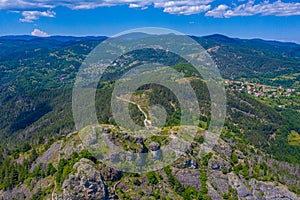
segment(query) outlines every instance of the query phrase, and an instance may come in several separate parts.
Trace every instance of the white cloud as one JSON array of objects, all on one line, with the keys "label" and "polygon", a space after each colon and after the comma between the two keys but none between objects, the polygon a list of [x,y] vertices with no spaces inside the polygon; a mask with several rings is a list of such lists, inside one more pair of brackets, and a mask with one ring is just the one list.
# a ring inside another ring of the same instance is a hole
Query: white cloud
[{"label": "white cloud", "polygon": [[225,17],[227,18],[237,16],[247,16],[260,15],[265,16],[269,15],[280,16],[285,16],[300,15],[300,3],[292,2],[287,3],[280,0],[274,1],[276,2],[271,3],[267,0],[261,3],[256,4],[255,5],[254,0],[249,0],[248,2],[235,7],[236,8],[223,7],[223,9],[220,9],[220,6],[217,7],[210,11],[209,11],[204,15],[209,16],[210,16],[218,18]]},{"label": "white cloud", "polygon": [[199,6],[188,6],[172,7],[168,7],[164,9],[164,13],[165,12],[172,14],[187,15],[195,14],[199,13],[204,12],[210,9],[210,5],[203,5]]},{"label": "white cloud", "polygon": [[212,16],[217,18],[221,18],[225,15],[224,14],[229,7],[229,6],[222,4],[220,5],[214,9],[210,11],[209,11],[204,15],[207,16]]},{"label": "white cloud", "polygon": [[163,8],[163,11],[172,14],[187,15],[196,14],[207,11],[208,10],[211,8],[210,3],[214,2],[216,0],[172,0],[174,1],[166,0],[159,0],[161,1],[157,1],[153,2],[155,8]]},{"label": "white cloud", "polygon": [[48,37],[51,36],[47,33],[38,29],[34,29],[31,33],[32,36],[44,37]]},{"label": "white cloud", "polygon": [[31,1],[27,0],[0,0],[0,10],[26,10],[35,9],[39,9],[43,8],[44,9],[48,9],[56,7],[54,3],[50,3],[56,1],[46,0],[43,1],[39,0],[35,0]]},{"label": "white cloud", "polygon": [[56,13],[52,11],[48,11],[50,10],[46,11],[42,11],[44,12],[38,11],[23,11],[22,14],[22,16],[25,17],[20,19],[21,22],[32,22],[40,18],[41,17],[51,17],[51,18],[55,17]]},{"label": "white cloud", "polygon": [[72,1],[72,3],[70,4],[66,4],[66,6],[71,8],[72,9],[92,9],[98,7],[102,7],[122,5],[128,5],[130,9],[131,8],[139,8],[144,9],[149,8],[147,7],[153,4],[155,8],[163,8],[163,11],[172,14],[181,14],[186,15],[195,14],[199,13],[204,12],[210,9],[210,7],[209,3],[210,3],[216,0],[109,0],[95,1],[91,0],[91,2]]},{"label": "white cloud", "polygon": [[129,8],[140,8],[141,6],[137,4],[133,3],[130,3],[129,6]]},{"label": "white cloud", "polygon": [[300,3],[294,2],[284,2],[280,0],[232,0],[230,5],[221,4],[210,10],[212,3],[216,4],[219,2],[225,2],[220,0],[0,0],[0,10],[13,11],[23,11],[24,19],[20,20],[24,22],[31,22],[38,19],[43,16],[48,17],[55,17],[55,14],[45,10],[53,9],[60,6],[69,8],[74,10],[85,9],[93,9],[99,7],[106,7],[111,6],[126,5],[130,8],[136,8],[145,9],[152,5],[156,8],[161,8],[165,12],[172,14],[187,15],[196,14],[206,12],[205,16],[219,17],[217,18],[224,17],[244,16],[261,15],[272,15],[281,16],[300,15]]},{"label": "white cloud", "polygon": [[[131,8],[138,8],[145,9],[149,6],[153,4],[155,8],[163,8],[164,12],[172,14],[182,14],[187,15],[199,13],[204,12],[210,9],[210,3],[217,0],[85,0],[87,1],[81,0],[0,0],[0,10],[14,10],[25,11],[45,9],[52,9],[59,6],[62,6],[70,8],[74,10],[85,9],[93,9],[99,7],[104,7],[122,5],[127,5]],[[27,21],[26,19],[22,21]],[[34,19],[30,20],[33,21]]]}]

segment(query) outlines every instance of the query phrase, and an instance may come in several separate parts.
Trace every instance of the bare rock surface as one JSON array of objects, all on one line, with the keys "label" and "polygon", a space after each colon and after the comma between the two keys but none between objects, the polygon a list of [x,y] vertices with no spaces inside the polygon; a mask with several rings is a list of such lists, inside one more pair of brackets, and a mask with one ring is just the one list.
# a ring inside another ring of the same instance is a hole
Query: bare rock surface
[{"label": "bare rock surface", "polygon": [[195,169],[179,169],[175,168],[174,167],[173,172],[177,178],[185,187],[189,186],[193,187],[197,190],[199,191],[201,189],[200,178],[200,174],[199,170]]},{"label": "bare rock surface", "polygon": [[62,148],[61,153],[61,155],[67,159],[70,159],[72,156],[73,152],[75,152],[80,153],[83,149],[84,151],[84,146],[81,141],[80,137],[76,136],[77,137],[74,137],[68,140],[71,140],[67,142],[66,142]]},{"label": "bare rock surface", "polygon": [[221,195],[222,195],[228,192],[228,177],[221,172],[216,171],[212,172],[209,176],[209,179],[213,186],[218,190]]},{"label": "bare rock surface", "polygon": [[76,170],[76,173],[72,174],[64,181],[62,186],[63,190],[63,194],[57,199],[110,199],[110,196],[108,188],[103,179],[103,177],[100,172],[96,170],[93,163],[89,160],[83,158],[72,167]]},{"label": "bare rock surface", "polygon": [[212,200],[223,200],[223,199],[220,194],[216,191],[210,183],[207,184],[208,193]]},{"label": "bare rock surface", "polygon": [[62,143],[61,139],[60,141],[56,142],[50,146],[50,147],[47,151],[43,153],[41,157],[38,157],[36,161],[31,167],[31,171],[37,166],[41,163],[47,163],[54,159],[58,158],[59,151]]},{"label": "bare rock surface", "polygon": [[4,200],[19,199],[25,199],[31,197],[31,196],[30,192],[26,186],[23,185],[17,188],[13,188],[12,190],[4,191],[0,191],[0,198]]},{"label": "bare rock surface", "polygon": [[229,162],[220,158],[213,158],[209,160],[209,166],[211,170],[220,171],[224,169],[226,169],[226,170],[228,173],[231,166]]},{"label": "bare rock surface", "polygon": [[296,196],[297,195],[293,193],[288,190],[285,186],[281,185],[276,185],[275,183],[271,182],[266,182],[258,181],[254,179],[251,179],[249,183],[251,187],[253,190],[253,194],[257,199],[274,200],[299,200],[300,198]]},{"label": "bare rock surface", "polygon": [[251,200],[254,199],[254,198],[250,190],[249,189],[242,181],[238,176],[232,173],[230,174],[228,174],[228,179],[229,183],[237,192],[239,198],[242,199],[247,199]]}]

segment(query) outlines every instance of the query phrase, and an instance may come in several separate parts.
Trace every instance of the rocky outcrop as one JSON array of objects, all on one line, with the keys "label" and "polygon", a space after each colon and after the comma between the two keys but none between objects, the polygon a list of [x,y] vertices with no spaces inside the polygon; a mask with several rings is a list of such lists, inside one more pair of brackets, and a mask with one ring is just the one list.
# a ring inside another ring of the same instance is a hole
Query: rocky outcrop
[{"label": "rocky outcrop", "polygon": [[149,149],[153,159],[156,160],[160,160],[162,157],[162,153],[160,149],[160,145],[158,143],[154,142],[152,142],[151,144],[150,142]]},{"label": "rocky outcrop", "polygon": [[219,139],[218,144],[216,144],[213,148],[213,150],[217,152],[222,158],[230,159],[231,158],[232,150],[229,144],[228,144],[221,140],[220,141]]},{"label": "rocky outcrop", "polygon": [[[213,200],[222,200],[224,195],[230,193],[229,187],[233,188],[236,192],[237,198],[243,200],[299,200],[300,198],[294,193],[289,191],[286,186],[278,185],[278,183],[257,181],[256,179],[251,179],[249,182],[238,176],[233,173],[223,174],[222,172],[210,170],[210,174],[208,171],[208,180],[206,184],[207,190],[208,188],[208,193]],[[199,170],[191,169],[183,169],[173,168],[173,173],[180,182],[182,184],[186,187],[189,186],[193,187],[199,191],[201,190],[200,175]]]},{"label": "rocky outcrop", "polygon": [[38,157],[36,161],[31,167],[31,173],[36,166],[40,165],[38,164],[45,163],[43,164],[51,162],[52,160],[55,161],[56,161],[59,156],[59,151],[61,147],[62,143],[62,141],[58,141],[51,145],[49,149],[45,152],[44,152],[42,156]]},{"label": "rocky outcrop", "polygon": [[235,154],[237,155],[238,159],[244,159],[245,157],[243,153],[241,151],[235,150]]},{"label": "rocky outcrop", "polygon": [[271,182],[266,182],[258,181],[254,179],[251,179],[249,182],[250,185],[253,190],[253,194],[256,199],[260,199],[271,200],[275,199],[278,200],[299,200],[300,198],[297,197],[296,194],[293,193],[288,190],[285,186],[281,185],[276,185],[275,183]]},{"label": "rocky outcrop", "polygon": [[185,187],[189,186],[193,187],[197,190],[199,191],[201,189],[200,178],[199,180],[200,174],[199,170],[193,169],[179,169],[175,168],[174,167],[173,172],[177,178]]},{"label": "rocky outcrop", "polygon": [[122,175],[122,173],[121,172],[114,169],[110,167],[105,167],[107,166],[100,165],[99,168],[100,168],[100,172],[103,177],[104,180],[107,181],[117,181],[121,179]]},{"label": "rocky outcrop", "polygon": [[176,168],[185,169],[185,168],[198,169],[199,167],[197,160],[193,157],[189,156],[183,156],[177,160],[174,164],[174,165]]},{"label": "rocky outcrop", "polygon": [[231,167],[230,163],[222,159],[218,158],[213,158],[209,160],[209,168],[212,170],[220,171],[224,169],[225,169],[227,173],[228,172],[230,171],[230,167]]},{"label": "rocky outcrop", "polygon": [[3,191],[0,191],[0,199],[6,200],[17,199],[29,199],[31,196],[32,195],[28,189],[25,185],[23,185],[17,188],[13,188],[12,190]]},{"label": "rocky outcrop", "polygon": [[188,159],[185,163],[185,168],[199,169],[197,168],[199,167],[197,162],[195,158],[192,158]]},{"label": "rocky outcrop", "polygon": [[103,177],[99,171],[95,169],[94,164],[89,160],[83,158],[72,167],[76,170],[76,173],[69,175],[67,179],[63,183],[62,187],[63,191],[63,194],[58,196],[58,199],[113,199],[115,198],[113,194],[110,194],[108,187],[105,183]]},{"label": "rocky outcrop", "polygon": [[83,149],[84,151],[84,145],[83,145],[81,140],[80,137],[76,136],[70,139],[69,140],[69,141],[65,143],[61,150],[61,154],[64,158],[69,159],[72,157],[73,152],[75,152],[80,153]]},{"label": "rocky outcrop", "polygon": [[220,194],[216,191],[210,183],[207,184],[208,193],[212,200],[223,200],[223,199]]},{"label": "rocky outcrop", "polygon": [[223,195],[228,192],[228,179],[227,175],[225,175],[221,172],[216,171],[212,172],[209,176],[209,179],[212,185],[218,190],[221,195]]},{"label": "rocky outcrop", "polygon": [[234,188],[237,192],[238,197],[241,199],[247,199],[251,200],[254,199],[252,194],[250,190],[246,186],[240,178],[236,175],[232,173],[227,175],[229,176],[228,177],[229,185]]}]

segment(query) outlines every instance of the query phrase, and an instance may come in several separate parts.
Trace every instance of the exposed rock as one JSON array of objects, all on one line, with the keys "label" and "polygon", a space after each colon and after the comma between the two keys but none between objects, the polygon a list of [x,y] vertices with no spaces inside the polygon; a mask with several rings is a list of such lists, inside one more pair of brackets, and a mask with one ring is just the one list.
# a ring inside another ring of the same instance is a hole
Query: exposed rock
[{"label": "exposed rock", "polygon": [[207,183],[207,185],[208,193],[212,200],[223,200],[223,199],[219,194],[212,186],[211,184]]},{"label": "exposed rock", "polygon": [[289,191],[285,186],[281,185],[276,186],[276,184],[272,182],[266,182],[258,181],[254,179],[251,179],[249,182],[250,185],[253,190],[253,195],[258,199],[264,199],[269,200],[274,199],[278,200],[282,199],[289,200],[299,200],[300,198],[297,197],[297,195]]},{"label": "exposed rock", "polygon": [[4,200],[19,199],[30,199],[31,195],[32,195],[28,189],[25,185],[20,186],[22,187],[11,189],[13,190],[2,191],[1,189],[0,194],[0,198]]},{"label": "exposed rock", "polygon": [[229,159],[231,158],[232,150],[229,144],[228,144],[221,140],[220,141],[219,139],[218,144],[216,144],[213,148],[213,150],[217,152],[220,156],[224,158]]},{"label": "exposed rock", "polygon": [[155,142],[151,142],[150,146],[149,144],[149,149],[152,151],[158,151],[160,149],[160,145],[159,144]]},{"label": "exposed rock", "polygon": [[[90,146],[97,145],[98,143],[98,141],[99,131],[96,130],[100,127],[90,127],[86,128],[83,132],[80,132],[80,138],[85,146]],[[102,130],[102,128],[100,128],[100,133]]]},{"label": "exposed rock", "polygon": [[149,149],[153,159],[156,160],[160,160],[162,157],[162,153],[160,149],[160,145],[159,144],[155,142],[151,142],[150,146],[149,144]]},{"label": "exposed rock", "polygon": [[181,183],[186,187],[189,186],[193,187],[199,191],[201,189],[200,178],[200,174],[199,170],[193,169],[180,169],[174,168],[173,171],[175,175],[180,182]]},{"label": "exposed rock", "polygon": [[76,163],[73,167],[77,172],[68,176],[68,178],[64,181],[62,186],[63,190],[63,196],[59,196],[59,199],[109,199],[110,194],[109,193],[108,187],[105,183],[101,174],[94,168],[93,163],[89,160],[85,159],[81,159],[80,161]]},{"label": "exposed rock", "polygon": [[215,171],[213,172],[209,175],[209,179],[214,187],[219,191],[222,195],[228,192],[228,177],[221,172]]},{"label": "exposed rock", "polygon": [[[55,186],[53,193],[48,193],[45,199],[50,199],[51,195],[55,199],[118,199],[118,195],[126,194],[133,199],[151,199],[156,192],[160,191],[160,197],[167,196],[173,199],[183,199],[174,190],[164,170],[162,169],[155,173],[160,174],[157,185],[151,185],[146,175],[142,174],[138,176],[131,177],[102,164],[95,164],[87,159],[83,158],[73,166],[74,170],[64,181],[62,187],[62,194],[58,194],[57,186]],[[287,187],[274,182],[264,182],[253,179],[249,180],[245,180],[242,175],[237,175],[230,171],[231,147],[222,140],[214,149],[212,158],[208,162],[208,167],[202,165],[200,170],[205,170],[208,178],[206,185],[208,193],[213,200],[219,200],[223,199],[223,195],[229,192],[229,188],[236,190],[239,199],[254,200],[295,200],[300,198],[295,194],[289,191]],[[190,186],[199,191],[201,190],[200,173],[198,169],[198,163],[195,155],[200,151],[200,144],[193,142],[191,149],[193,151],[188,151],[173,163],[172,173],[180,182],[185,187]],[[234,150],[240,161],[240,163],[244,163],[246,159],[249,167],[250,178],[253,166],[265,162],[273,174],[278,170],[277,176],[284,181],[289,180],[276,168],[285,169],[288,174],[287,178],[295,176],[294,184],[297,188],[299,173],[299,166],[264,158],[259,156],[257,158],[246,156],[240,151]],[[127,132],[121,132],[124,136],[128,136],[128,140],[137,144],[133,146],[137,149],[137,154],[124,155],[117,153],[109,153],[108,156],[114,162],[119,162],[121,158],[125,157],[128,161],[137,161],[138,165],[142,166],[146,164],[143,152],[151,152],[152,158],[161,159],[161,148],[159,144],[155,142],[151,142],[148,149],[145,145],[143,138],[130,136]],[[54,165],[53,152],[60,152],[58,147],[62,146],[60,155],[67,159],[71,158],[73,152],[80,152],[83,148],[80,138],[74,134],[67,139],[64,144],[58,142],[54,144],[41,156],[37,158],[37,164],[51,161]],[[54,186],[55,177],[49,176],[43,179],[39,182],[32,178],[32,182],[36,186],[30,190],[27,185],[21,184],[11,190],[5,191],[0,191],[0,199],[30,199],[33,194],[37,193],[38,186],[41,185],[43,190],[49,189]],[[111,187],[107,186],[106,181],[113,185]],[[223,169],[226,169],[227,173],[223,174]],[[107,136],[113,136],[113,134],[107,134]],[[114,129],[112,133],[117,133]],[[290,180],[289,185],[293,184]]]},{"label": "exposed rock", "polygon": [[199,166],[196,159],[190,156],[181,156],[174,164],[175,167],[178,168],[183,169],[187,168],[198,169]]},{"label": "exposed rock", "polygon": [[81,140],[78,136],[77,136],[73,138],[65,144],[66,145],[62,147],[61,154],[64,158],[69,159],[72,157],[73,152],[77,152],[79,154],[83,149],[84,151],[84,147]]},{"label": "exposed rock", "polygon": [[220,171],[225,168],[228,173],[230,168],[230,163],[222,159],[214,158],[213,158],[209,160],[209,167],[213,170]]},{"label": "exposed rock", "polygon": [[[46,177],[46,178],[39,180],[35,182],[36,185],[37,186],[31,189],[28,188],[28,185],[24,184],[22,184],[12,189],[5,191],[0,190],[0,199],[6,200],[10,200],[14,199],[21,200],[25,199],[28,200],[32,199],[32,196],[37,193],[40,189],[43,191],[47,189],[50,185],[53,180],[51,177]],[[47,199],[46,197],[45,199]]]},{"label": "exposed rock", "polygon": [[33,169],[41,163],[46,163],[50,162],[50,161],[58,158],[59,152],[61,145],[62,141],[61,140],[57,142],[56,142],[50,146],[50,148],[45,152],[44,152],[42,156],[37,158],[36,162],[31,166],[31,171],[32,173]]},{"label": "exposed rock", "polygon": [[100,166],[100,170],[101,174],[102,175],[104,180],[107,181],[116,181],[121,179],[122,175],[122,173],[121,172],[114,169],[110,167],[104,166]]},{"label": "exposed rock", "polygon": [[198,164],[195,158],[190,158],[190,159],[186,161],[185,166],[185,168],[189,168],[198,169]]},{"label": "exposed rock", "polygon": [[[264,158],[261,156],[257,156],[258,158],[258,163],[260,164],[264,162],[269,167],[273,174],[275,174],[279,177],[282,182],[288,186],[294,186],[298,188],[300,188],[300,165],[283,162],[278,161],[271,158]],[[286,176],[286,174],[287,173],[290,175]]]},{"label": "exposed rock", "polygon": [[152,151],[150,152],[152,156],[153,159],[156,160],[160,160],[162,157],[162,151],[160,150],[156,151]]},{"label": "exposed rock", "polygon": [[248,199],[250,200],[254,199],[254,198],[251,192],[244,184],[239,178],[238,176],[232,173],[230,174],[228,174],[229,183],[237,192],[239,198],[242,199]]},{"label": "exposed rock", "polygon": [[245,156],[244,155],[241,151],[235,150],[235,154],[237,155],[238,159],[244,159]]}]

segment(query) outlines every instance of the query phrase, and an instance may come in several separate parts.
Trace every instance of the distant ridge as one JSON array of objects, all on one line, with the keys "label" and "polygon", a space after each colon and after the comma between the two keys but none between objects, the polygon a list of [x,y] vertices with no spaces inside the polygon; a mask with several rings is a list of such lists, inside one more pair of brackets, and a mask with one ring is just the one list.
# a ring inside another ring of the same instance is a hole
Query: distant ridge
[{"label": "distant ridge", "polygon": [[237,38],[233,38],[220,34],[211,34],[213,35],[209,35],[200,37],[200,38],[207,39],[211,39],[217,41],[229,43],[237,43],[240,41],[245,41],[254,42],[263,43],[271,45],[280,46],[286,46],[294,48],[294,47],[298,47],[300,44],[295,42],[289,42],[273,40],[262,39],[258,38],[248,39]]},{"label": "distant ridge", "polygon": [[39,37],[28,35],[8,35],[6,36],[1,36],[0,39],[15,40],[31,40]]},{"label": "distant ridge", "polygon": [[[279,46],[283,47],[284,46],[295,48],[295,47],[299,47],[300,44],[299,44],[295,42],[288,42],[272,40],[266,40],[258,38],[248,39],[237,38],[233,38],[220,34],[211,34],[213,35],[201,36],[200,37],[191,35],[191,37],[207,39],[228,43],[238,43],[241,41],[245,41],[263,43],[271,45]],[[7,35],[5,36],[0,36],[0,39],[13,40],[21,40],[28,41],[34,39],[40,38],[41,39],[49,39],[64,42],[80,40],[101,40],[109,38],[106,36],[73,36],[55,35],[47,37],[41,37],[29,35]],[[136,39],[145,38],[151,36],[151,35],[143,33],[137,33],[133,35],[131,33],[130,37],[124,34],[124,38],[129,39]]]},{"label": "distant ridge", "polygon": [[201,38],[207,39],[211,39],[222,42],[229,43],[236,43],[238,39],[231,38],[224,35],[218,34],[214,34],[212,35],[204,36]]},{"label": "distant ridge", "polygon": [[64,42],[78,40],[101,40],[106,39],[109,37],[103,36],[82,36],[78,37],[74,36],[61,36],[57,35],[59,36],[51,36],[47,38],[51,39]]},{"label": "distant ridge", "polygon": [[[300,58],[300,44],[289,42],[276,41],[259,39],[258,38],[250,39],[231,38],[227,36],[220,34],[213,34],[206,36],[190,36],[204,46],[205,48],[207,44],[222,45],[226,45],[233,46],[237,48],[250,48],[258,50],[265,52],[269,52],[278,53],[282,55],[288,56],[292,56]],[[56,35],[48,37],[40,37],[28,35],[9,35],[7,36],[0,36],[0,40],[18,41],[23,43],[32,42],[36,43],[33,47],[44,46],[47,42],[47,44],[59,43],[63,44],[64,43],[82,41],[91,41],[93,40],[98,41],[103,41],[109,37],[103,36],[66,36]],[[136,39],[141,39],[153,36],[145,33],[138,32],[134,34],[126,35],[121,36],[121,38],[129,40]]]},{"label": "distant ridge", "polygon": [[58,36],[40,37],[28,35],[9,35],[7,36],[1,36],[0,39],[9,40],[19,40],[28,41],[36,39],[54,40],[62,42],[74,41],[79,40],[102,40],[108,38],[105,36],[78,36],[80,37],[72,36],[62,36],[56,35]]},{"label": "distant ridge", "polygon": [[287,42],[272,40],[264,40],[262,39],[256,38],[254,39],[249,39],[252,41],[260,42],[269,44],[278,46],[282,46],[295,47],[299,46],[300,44],[293,42]]}]

